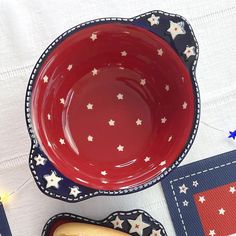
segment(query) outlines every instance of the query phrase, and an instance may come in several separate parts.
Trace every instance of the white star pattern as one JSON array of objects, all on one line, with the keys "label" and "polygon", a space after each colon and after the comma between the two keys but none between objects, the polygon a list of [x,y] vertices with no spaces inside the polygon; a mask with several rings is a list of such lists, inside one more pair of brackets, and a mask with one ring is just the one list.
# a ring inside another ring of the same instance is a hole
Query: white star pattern
[{"label": "white star pattern", "polygon": [[183,53],[185,54],[187,60],[190,56],[195,56],[196,55],[195,48],[194,46],[189,47],[188,45]]},{"label": "white star pattern", "polygon": [[116,228],[118,228],[122,229],[123,228],[122,223],[123,225],[124,220],[122,220],[118,217],[120,216],[116,216],[116,218],[112,221],[111,222],[116,230]]},{"label": "white star pattern", "polygon": [[187,109],[187,104],[188,106],[187,102],[184,102],[182,105],[182,107],[184,110]]},{"label": "white star pattern", "polygon": [[236,193],[236,190],[234,186],[230,186],[230,188],[229,193],[230,191],[233,195],[235,191]]},{"label": "white star pattern", "polygon": [[170,21],[170,26],[168,30],[166,30],[170,33],[173,40],[175,39],[177,35],[185,34],[186,32],[184,28],[184,22],[178,22],[176,23],[172,21]]},{"label": "white star pattern", "polygon": [[138,126],[142,125],[142,120],[141,119],[137,119],[136,122],[137,127]]},{"label": "white star pattern", "polygon": [[57,176],[56,172],[55,171],[51,171],[51,174],[45,175],[44,174],[44,179],[47,181],[46,188],[55,187],[57,190],[59,187],[59,183],[63,178]]},{"label": "white star pattern", "polygon": [[94,41],[97,39],[97,34],[96,33],[92,33],[90,37],[91,40]]},{"label": "white star pattern", "polygon": [[158,55],[161,56],[163,55],[163,49],[161,48],[159,49],[157,49]]},{"label": "white star pattern", "polygon": [[198,181],[196,180],[197,181],[193,181],[193,186],[196,187],[198,186]]},{"label": "white star pattern", "polygon": [[45,75],[43,78],[44,83],[48,83],[48,76]]},{"label": "white star pattern", "polygon": [[39,153],[37,157],[35,155],[34,159],[36,162],[36,166],[43,165],[41,166],[45,165],[45,164],[47,160],[46,158],[43,158]]},{"label": "white star pattern", "polygon": [[161,162],[160,162],[159,166],[164,166],[166,164],[166,160],[165,160]]},{"label": "white star pattern", "polygon": [[118,95],[117,93],[117,99],[119,100],[123,100],[123,94],[119,93]]},{"label": "white star pattern", "polygon": [[147,156],[148,157],[145,157],[144,161],[147,162],[149,162],[151,158]]},{"label": "white star pattern", "polygon": [[94,76],[98,74],[98,71],[95,67],[92,71],[92,75]]},{"label": "white star pattern", "polygon": [[168,141],[169,142],[172,140],[173,136],[169,136]]},{"label": "white star pattern", "polygon": [[69,195],[71,195],[75,197],[75,199],[78,195],[79,194],[82,192],[80,191],[78,186],[73,186],[75,187],[70,187],[70,191]]},{"label": "white star pattern", "polygon": [[119,152],[123,152],[124,148],[124,146],[120,145],[117,147],[117,149]]},{"label": "white star pattern", "polygon": [[184,184],[181,186],[179,186],[180,192],[178,193],[182,193],[186,194],[188,189],[190,189]]},{"label": "white star pattern", "polygon": [[108,173],[104,170],[105,171],[101,171],[101,175],[106,176],[107,174]]},{"label": "white star pattern", "polygon": [[186,200],[184,201],[183,202],[183,206],[188,206],[189,202]]},{"label": "white star pattern", "polygon": [[170,86],[166,84],[165,86],[165,90],[168,91],[170,90]]},{"label": "white star pattern", "polygon": [[120,54],[121,52],[121,56],[126,57],[128,53],[125,51],[121,51]]},{"label": "white star pattern", "polygon": [[51,120],[51,116],[52,115],[48,114],[47,115],[48,120]]},{"label": "white star pattern", "polygon": [[89,103],[87,105],[87,109],[90,110],[94,109],[93,108],[93,104]]},{"label": "white star pattern", "polygon": [[131,229],[129,231],[130,235],[132,233],[136,233],[141,236],[143,235],[143,230],[151,225],[148,224],[143,222],[142,217],[142,215],[140,215],[134,220],[128,219],[128,223],[131,225]]},{"label": "white star pattern", "polygon": [[161,229],[157,230],[152,230],[152,234],[151,232],[150,236],[162,236],[161,231]]},{"label": "white star pattern", "polygon": [[162,117],[164,118],[161,118],[161,123],[164,124],[165,124],[167,120],[166,117]]},{"label": "white star pattern", "polygon": [[89,135],[87,138],[89,142],[93,142],[93,136]]},{"label": "white star pattern", "polygon": [[225,210],[222,208],[221,208],[217,211],[219,211],[219,215],[224,215],[225,214]]},{"label": "white star pattern", "polygon": [[59,141],[61,145],[64,145],[65,144],[65,140],[62,138],[60,138]]},{"label": "white star pattern", "polygon": [[146,79],[141,79],[140,81],[140,85],[144,86],[146,83]]},{"label": "white star pattern", "polygon": [[108,121],[109,126],[115,126],[115,121],[111,119]]},{"label": "white star pattern", "polygon": [[60,102],[61,104],[65,104],[65,102],[64,98],[60,98]]},{"label": "white star pattern", "polygon": [[181,79],[183,83],[185,79],[185,78],[182,76]]},{"label": "white star pattern", "polygon": [[68,71],[72,71],[71,70],[73,66],[72,64],[69,64],[67,68]]},{"label": "white star pattern", "polygon": [[158,16],[154,16],[156,15],[152,14],[151,17],[150,17],[147,19],[151,26],[156,25],[160,24],[159,23],[159,21],[160,17]]},{"label": "white star pattern", "polygon": [[215,230],[209,230],[209,235],[212,236],[216,235]]},{"label": "white star pattern", "polygon": [[204,196],[199,196],[199,197],[198,201],[202,203],[202,204],[206,201]]}]

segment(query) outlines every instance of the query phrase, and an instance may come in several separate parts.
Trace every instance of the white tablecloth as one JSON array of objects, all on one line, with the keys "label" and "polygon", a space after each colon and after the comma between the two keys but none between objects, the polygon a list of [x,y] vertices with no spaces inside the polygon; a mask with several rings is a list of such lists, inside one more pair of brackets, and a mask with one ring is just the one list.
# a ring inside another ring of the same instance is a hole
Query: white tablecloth
[{"label": "white tablecloth", "polygon": [[[197,78],[200,86],[202,105],[202,120],[213,126],[226,131],[236,129],[236,48],[235,44],[236,34],[236,0],[200,0],[196,1],[184,0],[145,0],[104,0],[100,1],[86,0],[49,0],[45,1],[29,0],[0,0],[0,192],[6,191],[11,192],[24,182],[31,174],[28,167],[28,155],[30,147],[30,140],[27,132],[24,115],[24,102],[26,86],[32,69],[37,59],[54,38],[70,27],[87,20],[107,16],[131,17],[147,11],[158,9],[182,15],[190,21],[200,45],[200,55],[197,70]],[[163,224],[170,236],[175,235],[174,230],[160,184],[154,186],[144,191],[130,195],[114,197],[99,197],[74,204],[67,204],[41,194],[33,180],[17,193],[5,207],[13,236],[39,236],[46,220],[55,214],[66,211],[97,219],[102,219],[110,213],[117,210],[128,210],[136,208],[144,209]],[[236,148],[236,143],[227,139],[225,134],[212,129],[201,123],[194,145],[182,164],[184,164],[208,157],[212,155],[228,151]]]}]

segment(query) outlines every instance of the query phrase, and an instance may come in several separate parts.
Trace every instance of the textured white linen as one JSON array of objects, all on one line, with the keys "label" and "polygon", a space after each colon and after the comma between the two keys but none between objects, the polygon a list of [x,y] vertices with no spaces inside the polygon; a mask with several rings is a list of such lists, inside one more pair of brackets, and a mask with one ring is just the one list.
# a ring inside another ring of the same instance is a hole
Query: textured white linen
[{"label": "textured white linen", "polygon": [[[226,131],[236,129],[236,49],[235,45],[236,31],[236,0],[212,0],[204,1],[176,0],[156,1],[145,0],[104,0],[100,1],[84,0],[49,0],[45,1],[27,0],[0,0],[0,192],[5,191],[11,192],[26,180],[31,175],[28,166],[28,155],[30,147],[30,141],[25,124],[24,111],[24,102],[26,86],[32,69],[37,59],[54,38],[69,28],[84,21],[101,17],[112,16],[131,17],[147,11],[158,9],[182,15],[190,21],[200,45],[200,55],[197,68],[197,78],[200,86],[202,105],[202,121]],[[97,197],[80,203],[70,204],[49,198],[40,192],[33,180],[17,193],[6,207],[6,211],[11,228],[13,236],[37,236],[41,234],[42,228],[47,219],[54,214],[66,211],[97,219],[102,219],[110,213],[117,210],[128,210],[136,208],[144,209],[163,224],[170,236],[175,235],[174,230],[160,185],[160,183],[144,191],[130,195],[114,197]],[[223,133],[213,130],[201,123],[195,143],[182,164],[202,159],[220,153],[235,149],[236,143],[227,139]]]}]

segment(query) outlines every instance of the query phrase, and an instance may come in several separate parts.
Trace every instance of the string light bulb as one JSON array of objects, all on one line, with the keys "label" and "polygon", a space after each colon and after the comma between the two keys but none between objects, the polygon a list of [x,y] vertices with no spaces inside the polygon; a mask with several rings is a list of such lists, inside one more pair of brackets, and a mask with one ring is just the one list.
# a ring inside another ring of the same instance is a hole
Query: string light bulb
[{"label": "string light bulb", "polygon": [[0,202],[4,204],[8,203],[10,199],[10,194],[6,193],[5,191],[4,193],[0,194]]}]

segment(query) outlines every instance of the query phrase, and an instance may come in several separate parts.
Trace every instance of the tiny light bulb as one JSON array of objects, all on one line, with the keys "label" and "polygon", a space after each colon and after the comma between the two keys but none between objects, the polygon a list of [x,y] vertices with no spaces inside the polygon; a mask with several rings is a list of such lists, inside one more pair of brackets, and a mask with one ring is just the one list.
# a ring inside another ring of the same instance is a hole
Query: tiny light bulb
[{"label": "tiny light bulb", "polygon": [[4,193],[0,195],[0,202],[2,202],[4,204],[8,203],[10,198],[10,195],[8,193]]}]

